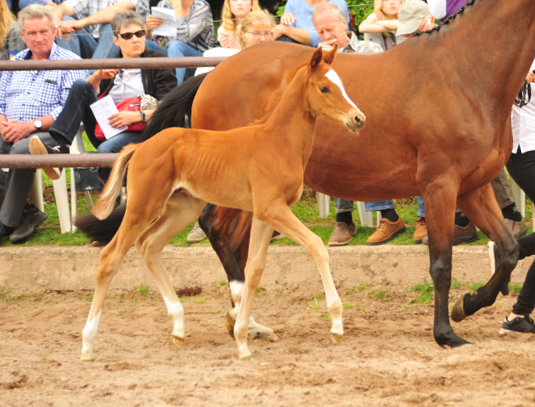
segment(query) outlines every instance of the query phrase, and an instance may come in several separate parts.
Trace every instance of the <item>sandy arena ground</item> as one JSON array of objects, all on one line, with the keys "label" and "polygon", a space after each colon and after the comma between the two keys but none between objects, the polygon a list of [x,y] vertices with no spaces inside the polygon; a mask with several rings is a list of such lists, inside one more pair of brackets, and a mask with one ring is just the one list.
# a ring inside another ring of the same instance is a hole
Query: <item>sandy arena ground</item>
[{"label": "sandy arena ground", "polygon": [[[495,305],[454,326],[458,334],[474,343],[474,347],[449,350],[439,348],[432,338],[433,306],[416,301],[419,294],[406,285],[378,284],[356,287],[339,287],[345,305],[345,337],[342,346],[332,345],[329,339],[330,320],[325,316],[325,299],[313,300],[318,291],[318,285],[301,286],[282,283],[263,287],[254,304],[256,320],[273,328],[281,340],[275,343],[251,341],[252,360],[238,361],[236,345],[224,329],[224,317],[228,304],[227,286],[204,287],[201,295],[185,298],[187,339],[183,349],[176,348],[170,339],[171,325],[159,294],[151,290],[144,295],[137,290],[113,290],[109,293],[96,342],[97,359],[93,362],[80,362],[81,334],[90,306],[92,291],[73,291],[57,292],[46,290],[4,292],[0,298],[0,406],[379,406],[533,406],[535,402],[535,344],[531,335],[511,334],[501,338],[498,334],[501,322],[512,306],[515,298],[499,296]],[[458,298],[467,288],[453,290],[451,300]]]}]

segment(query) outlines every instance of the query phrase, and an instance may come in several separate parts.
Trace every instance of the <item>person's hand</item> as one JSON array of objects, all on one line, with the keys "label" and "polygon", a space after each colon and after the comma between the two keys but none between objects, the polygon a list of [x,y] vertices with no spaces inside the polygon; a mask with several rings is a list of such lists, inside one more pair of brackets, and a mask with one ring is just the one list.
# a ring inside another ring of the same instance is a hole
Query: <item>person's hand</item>
[{"label": "person's hand", "polygon": [[222,33],[220,37],[220,43],[223,48],[227,48],[240,49],[242,48],[234,36],[228,33]]},{"label": "person's hand", "polygon": [[321,45],[323,51],[330,51],[335,47],[333,46],[337,43],[337,39],[336,38],[332,38],[328,40],[320,43],[318,46],[318,49]]},{"label": "person's hand", "polygon": [[27,137],[35,131],[35,127],[33,121],[23,122],[19,122],[15,120],[8,121],[2,122],[2,137],[5,142],[11,143],[15,143]]},{"label": "person's hand", "polygon": [[118,69],[100,69],[96,72],[98,72],[98,79],[100,80],[113,79],[115,76],[119,71]]},{"label": "person's hand", "polygon": [[534,81],[535,75],[532,71],[529,71],[527,75],[526,80],[527,84],[531,84]]},{"label": "person's hand", "polygon": [[70,40],[69,34],[70,34],[80,30],[84,28],[83,23],[79,20],[68,20],[66,21],[62,21],[57,24],[56,27],[57,36],[62,40],[64,36],[69,42]]},{"label": "person's hand", "polygon": [[152,16],[153,15],[148,15],[146,19],[146,27],[148,30],[152,30],[158,27],[162,24],[163,24],[163,20]]},{"label": "person's hand", "polygon": [[109,117],[108,118],[110,126],[114,128],[118,128],[132,124],[136,123],[141,122],[141,115],[139,111],[121,111],[114,114]]},{"label": "person's hand", "polygon": [[293,14],[294,13],[286,13],[282,15],[280,19],[280,23],[286,25],[290,25],[293,23],[298,21]]},{"label": "person's hand", "polygon": [[286,34],[285,33],[284,31],[286,27],[284,24],[279,24],[274,27],[273,27],[272,31],[273,37],[273,42],[282,36]]}]

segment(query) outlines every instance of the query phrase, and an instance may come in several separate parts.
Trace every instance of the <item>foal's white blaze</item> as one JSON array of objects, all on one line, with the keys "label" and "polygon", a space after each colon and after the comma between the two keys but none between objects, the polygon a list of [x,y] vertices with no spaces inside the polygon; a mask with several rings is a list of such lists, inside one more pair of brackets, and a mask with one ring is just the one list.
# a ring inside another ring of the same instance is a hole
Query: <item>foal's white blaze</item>
[{"label": "foal's white blaze", "polygon": [[326,73],[325,77],[326,77],[337,86],[340,88],[342,94],[345,98],[349,104],[350,104],[354,107],[357,108],[353,101],[349,98],[347,94],[340,78],[336,72],[331,69]]},{"label": "foal's white blaze", "polygon": [[175,302],[166,297],[163,297],[165,303],[168,311],[168,315],[169,315],[173,322],[173,330],[172,335],[179,338],[184,339],[185,337],[184,312],[183,305],[179,302]]},{"label": "foal's white blaze", "polygon": [[83,342],[82,353],[81,360],[92,360],[94,357],[93,351],[94,347],[94,341],[97,335],[100,318],[101,318],[102,310],[97,314],[97,316],[90,321],[88,320],[82,332],[83,336]]}]

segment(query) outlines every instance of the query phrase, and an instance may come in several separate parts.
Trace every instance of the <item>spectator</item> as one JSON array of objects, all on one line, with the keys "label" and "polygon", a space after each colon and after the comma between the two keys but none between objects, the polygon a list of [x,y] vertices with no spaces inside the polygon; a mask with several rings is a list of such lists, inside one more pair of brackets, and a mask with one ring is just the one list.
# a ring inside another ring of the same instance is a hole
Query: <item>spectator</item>
[{"label": "spectator", "polygon": [[[215,45],[215,38],[212,15],[209,3],[204,0],[170,0],[161,0],[157,6],[174,10],[177,24],[177,31],[176,36],[170,37],[159,37],[167,45],[167,52],[170,57],[178,57],[201,56],[203,52]],[[150,14],[147,18],[146,24],[148,29],[154,29],[162,24],[163,20],[154,17]],[[176,68],[176,75],[178,84],[183,83],[186,73],[186,68]]]},{"label": "spectator", "polygon": [[388,50],[395,46],[397,42],[396,37],[396,31],[398,27],[398,12],[403,0],[374,0],[374,12],[371,14],[359,25],[358,29],[360,33],[378,34],[378,33],[382,34],[385,45],[385,50]]},{"label": "spectator", "polygon": [[399,7],[398,18],[398,26],[397,35],[401,35],[405,38],[409,38],[418,32],[424,32],[430,30],[435,27],[435,20],[428,5],[424,2],[420,0],[407,0]]},{"label": "spectator", "polygon": [[[105,141],[98,140],[95,136],[96,120],[89,106],[97,100],[97,91],[102,95],[110,95],[116,105],[124,98],[136,97],[141,94],[148,94],[159,100],[168,92],[176,86],[176,78],[174,74],[174,69],[131,69],[127,70],[107,69],[98,69],[86,80],[79,80],[74,83],[68,97],[65,107],[50,130],[55,139],[64,144],[70,144],[77,132],[82,121],[89,139],[96,148],[98,153],[115,153],[120,151],[126,144],[141,142],[141,132],[125,131]],[[139,14],[133,11],[126,11],[116,14],[111,23],[115,34],[114,42],[120,49],[122,58],[138,58],[165,57],[165,53],[145,49],[145,33],[143,20]],[[117,128],[149,120],[155,109],[143,111],[120,111],[109,117],[109,123],[112,127]],[[30,149],[32,154],[57,153],[48,148],[37,140],[31,142]],[[99,168],[99,175],[103,183],[107,181],[111,168]],[[58,169],[47,169],[46,174],[53,179],[57,179],[60,175]]]},{"label": "spectator", "polygon": [[[274,20],[266,10],[257,10],[249,13],[245,16],[242,23],[239,28],[240,45],[242,49],[263,42],[272,40],[272,30],[275,25]],[[186,239],[188,243],[196,243],[205,239],[206,235],[197,222],[189,233]],[[212,67],[206,68],[199,68],[195,74],[204,73],[210,71]],[[273,239],[280,239],[285,237],[275,230]],[[203,55],[208,56],[222,56],[215,54],[208,54],[218,49],[210,49]]]},{"label": "spectator", "polygon": [[[114,41],[114,36],[110,22],[119,11],[134,10],[144,17],[149,13],[149,0],[67,0],[52,9],[58,21],[57,25],[58,45],[75,53],[83,58],[113,58],[119,56],[119,50]],[[164,51],[159,45],[150,40],[146,40],[146,48]]]},{"label": "spectator", "polygon": [[[50,135],[48,131],[63,108],[70,88],[75,80],[86,76],[86,71],[53,70],[41,71],[5,71],[0,80],[0,114],[1,154],[28,154],[30,137],[33,133],[49,148],[67,152],[67,145],[56,142]],[[38,226],[46,220],[46,215],[34,206],[26,203],[34,179],[35,169],[10,169],[6,176],[4,172],[0,170],[0,240],[10,235],[10,242],[17,243],[23,241],[31,235]],[[54,42],[54,17],[47,7],[32,4],[19,13],[19,22],[22,37],[28,48],[15,56],[13,60],[45,60],[80,59],[76,55],[57,46]]]},{"label": "spectator", "polygon": [[453,14],[459,9],[466,4],[467,0],[427,0],[427,2],[433,15],[438,19],[443,21]]},{"label": "spectator", "polygon": [[349,14],[346,2],[342,0],[288,0],[285,7],[283,16],[281,16],[280,23],[273,30],[275,40],[280,40],[294,42],[317,47],[321,41],[312,21],[312,16],[315,8],[324,3],[329,2],[338,5],[342,11],[346,21],[349,25]]},{"label": "spectator", "polygon": [[[506,165],[510,175],[532,201],[535,202],[535,185],[533,181],[535,176],[535,98],[531,98],[530,102],[522,108],[513,105],[512,119],[513,145],[512,153]],[[504,320],[500,333],[505,335],[511,331],[525,333],[535,333],[535,324],[530,316],[535,307],[535,261],[528,270],[523,286],[510,314]],[[535,254],[535,232],[518,240],[520,248],[519,260]],[[494,242],[489,242],[489,253],[492,274],[498,268],[500,261],[500,253]],[[526,78],[528,85],[535,92],[533,71],[535,67],[535,60]],[[508,287],[506,284],[501,290],[504,295],[508,295]]]},{"label": "spectator", "polygon": [[218,40],[222,48],[230,48],[239,50],[243,48],[240,44],[240,35],[239,37],[238,29],[244,18],[249,12],[260,10],[260,7],[257,0],[225,0],[222,11],[222,23],[217,32],[218,34]]},{"label": "spectator", "polygon": [[26,46],[20,34],[18,25],[15,21],[15,17],[10,10],[8,5],[5,0],[0,0],[0,60],[8,60],[14,57],[19,52],[25,49]]}]

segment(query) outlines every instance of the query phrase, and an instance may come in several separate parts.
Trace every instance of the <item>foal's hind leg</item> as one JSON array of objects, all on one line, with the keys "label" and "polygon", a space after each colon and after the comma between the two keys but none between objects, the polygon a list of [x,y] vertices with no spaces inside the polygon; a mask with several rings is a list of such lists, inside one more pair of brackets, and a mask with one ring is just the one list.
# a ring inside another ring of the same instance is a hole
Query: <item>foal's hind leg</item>
[{"label": "foal's hind leg", "polygon": [[496,201],[491,185],[487,185],[458,197],[458,206],[476,226],[495,241],[501,251],[501,261],[498,269],[486,285],[478,289],[475,294],[465,294],[455,305],[452,311],[452,320],[458,322],[482,308],[493,304],[501,287],[508,282],[510,275],[518,260],[519,247],[512,233],[505,225],[501,211]]},{"label": "foal's hind leg", "polygon": [[[234,326],[239,310],[243,295],[245,278],[243,272],[247,257],[252,214],[249,212],[221,207],[209,204],[204,210],[199,219],[199,224],[207,235],[213,248],[221,262],[227,275],[231,296],[232,307],[226,314],[226,324],[229,334],[234,338]],[[279,340],[272,329],[257,323],[251,314],[249,318],[249,326],[248,333],[249,339],[264,339],[272,341]]]},{"label": "foal's hind leg", "polygon": [[181,193],[175,193],[169,200],[162,215],[142,233],[136,243],[138,249],[155,279],[167,308],[168,314],[173,322],[173,342],[179,347],[183,346],[185,336],[184,319],[184,311],[161,260],[161,253],[166,243],[174,236],[179,233],[195,219],[199,216],[206,203]]}]

